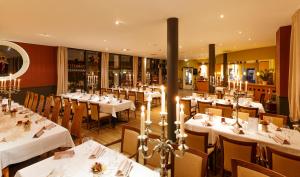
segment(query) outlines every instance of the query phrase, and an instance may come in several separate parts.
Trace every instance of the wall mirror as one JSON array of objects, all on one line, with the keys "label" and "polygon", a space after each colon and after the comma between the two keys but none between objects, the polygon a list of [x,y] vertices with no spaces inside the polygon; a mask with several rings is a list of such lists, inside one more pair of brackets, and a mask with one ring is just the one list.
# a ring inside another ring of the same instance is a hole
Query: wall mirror
[{"label": "wall mirror", "polygon": [[29,66],[30,62],[29,57],[25,50],[23,48],[16,44],[12,42],[6,41],[1,41],[0,39],[0,79],[9,79],[9,75],[12,74],[12,79],[18,78],[26,72]]}]

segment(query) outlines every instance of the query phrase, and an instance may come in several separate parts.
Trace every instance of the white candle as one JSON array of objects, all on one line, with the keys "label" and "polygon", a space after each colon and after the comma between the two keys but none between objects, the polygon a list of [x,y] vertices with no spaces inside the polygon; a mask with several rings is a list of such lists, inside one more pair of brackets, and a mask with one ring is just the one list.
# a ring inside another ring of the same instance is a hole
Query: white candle
[{"label": "white candle", "polygon": [[228,87],[230,91],[230,79],[228,79]]},{"label": "white candle", "polygon": [[14,83],[13,87],[16,88],[16,86],[17,82],[16,84],[17,80],[15,79],[14,78]]},{"label": "white candle", "polygon": [[6,87],[6,81],[5,79],[3,84],[4,90]]},{"label": "white candle", "polygon": [[12,85],[12,74],[10,74],[9,77],[9,89],[11,89]]},{"label": "white candle", "polygon": [[141,108],[141,132],[140,132],[142,136],[145,134],[145,111],[144,113],[145,108],[143,105]]},{"label": "white candle", "polygon": [[247,92],[247,89],[248,81],[245,81],[245,92]]},{"label": "white candle", "polygon": [[147,100],[148,100],[147,107],[147,122],[150,122],[151,120],[150,116],[151,106],[151,96],[149,96]]},{"label": "white candle", "polygon": [[18,91],[20,88],[20,83],[21,79],[18,79]]},{"label": "white candle", "polygon": [[179,122],[180,120],[180,109],[179,98],[180,97],[176,96],[176,121]]},{"label": "white candle", "polygon": [[233,81],[233,88],[235,91],[235,85],[236,87],[235,82],[235,81]]},{"label": "white candle", "polygon": [[161,86],[161,112],[164,113],[165,113],[165,95],[164,86]]},{"label": "white candle", "polygon": [[0,87],[3,88],[3,80],[1,78],[1,83]]},{"label": "white candle", "polygon": [[180,128],[180,132],[183,137],[184,135],[184,114],[183,107],[184,107],[181,103],[181,107],[180,105],[181,108],[180,113],[180,122],[181,120]]},{"label": "white candle", "polygon": [[242,81],[240,81],[239,84],[239,90],[242,91]]}]

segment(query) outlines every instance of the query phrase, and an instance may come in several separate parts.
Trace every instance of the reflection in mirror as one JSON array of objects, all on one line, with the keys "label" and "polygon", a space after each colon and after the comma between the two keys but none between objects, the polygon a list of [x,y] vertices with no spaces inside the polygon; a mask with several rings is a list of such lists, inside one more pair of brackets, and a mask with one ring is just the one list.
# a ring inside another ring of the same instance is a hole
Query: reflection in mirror
[{"label": "reflection in mirror", "polygon": [[9,46],[0,45],[0,77],[10,76],[8,75],[10,74],[14,74],[20,70],[23,64],[23,60],[21,54],[17,51]]}]

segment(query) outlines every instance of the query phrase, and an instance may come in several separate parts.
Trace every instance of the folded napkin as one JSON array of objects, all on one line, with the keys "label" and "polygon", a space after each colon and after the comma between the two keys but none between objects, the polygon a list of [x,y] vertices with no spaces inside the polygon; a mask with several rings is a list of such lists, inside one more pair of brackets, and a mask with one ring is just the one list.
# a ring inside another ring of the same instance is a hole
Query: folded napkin
[{"label": "folded napkin", "polygon": [[2,138],[0,141],[0,143],[7,142],[5,138]]},{"label": "folded napkin", "polygon": [[55,160],[65,158],[70,158],[74,156],[75,154],[74,150],[67,150],[69,151],[65,151],[55,152],[54,154],[54,158]]},{"label": "folded napkin", "polygon": [[128,174],[132,168],[132,162],[130,162],[126,159],[124,160],[123,160],[118,169],[116,173],[116,176],[128,176]]},{"label": "folded napkin", "polygon": [[41,122],[47,120],[45,119],[47,118],[44,117],[40,118],[34,122],[37,124]]},{"label": "folded napkin", "polygon": [[100,146],[96,147],[90,156],[89,159],[96,159],[103,155],[105,151],[106,150],[99,145]]},{"label": "folded napkin", "polygon": [[24,111],[20,111],[19,114],[25,114],[31,112],[28,110],[22,110]]},{"label": "folded napkin", "polygon": [[45,126],[44,128],[47,130],[50,130],[56,126],[57,125],[53,123],[49,123],[51,124]]},{"label": "folded napkin", "polygon": [[34,134],[33,138],[39,138],[44,132],[44,128],[45,127],[41,128],[38,132]]},{"label": "folded napkin", "polygon": [[276,134],[275,136],[272,136],[272,139],[276,142],[281,144],[285,144],[289,145],[291,143],[289,141],[280,135]]}]

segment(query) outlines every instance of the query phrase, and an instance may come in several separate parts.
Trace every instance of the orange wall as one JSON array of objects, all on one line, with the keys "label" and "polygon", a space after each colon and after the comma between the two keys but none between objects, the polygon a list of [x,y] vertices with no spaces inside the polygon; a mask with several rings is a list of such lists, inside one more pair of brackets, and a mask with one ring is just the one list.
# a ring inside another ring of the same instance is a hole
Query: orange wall
[{"label": "orange wall", "polygon": [[52,86],[57,84],[57,47],[49,46],[37,45],[33,44],[21,43],[17,42],[17,44],[21,46],[27,53],[29,56],[30,60],[30,64],[28,69],[25,74],[21,76],[21,86],[22,88],[31,87]]}]

